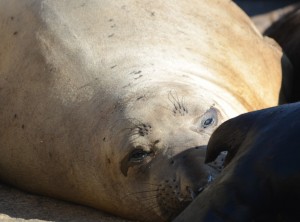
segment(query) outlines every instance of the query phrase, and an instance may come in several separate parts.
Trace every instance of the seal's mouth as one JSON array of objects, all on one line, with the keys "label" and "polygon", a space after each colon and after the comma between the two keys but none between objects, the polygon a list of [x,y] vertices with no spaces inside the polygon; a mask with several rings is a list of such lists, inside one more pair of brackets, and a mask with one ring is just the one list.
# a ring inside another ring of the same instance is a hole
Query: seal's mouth
[{"label": "seal's mouth", "polygon": [[211,174],[209,175],[208,176],[207,183],[206,185],[201,187],[195,192],[193,189],[189,188],[188,190],[191,196],[192,202],[208,185],[209,187],[209,185],[214,179],[214,178]]}]

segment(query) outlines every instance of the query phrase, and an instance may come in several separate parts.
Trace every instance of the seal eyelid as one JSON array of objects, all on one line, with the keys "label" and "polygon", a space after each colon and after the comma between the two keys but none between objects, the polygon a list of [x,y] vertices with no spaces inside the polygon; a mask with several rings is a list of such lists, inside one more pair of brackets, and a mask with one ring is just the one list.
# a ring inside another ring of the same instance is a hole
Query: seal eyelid
[{"label": "seal eyelid", "polygon": [[129,157],[129,160],[130,162],[139,163],[143,162],[144,159],[149,156],[152,152],[153,151],[146,151],[142,149],[136,149],[132,151]]},{"label": "seal eyelid", "polygon": [[210,108],[202,117],[201,124],[201,128],[205,129],[211,126],[213,126],[217,124],[218,118],[217,110],[214,108]]}]

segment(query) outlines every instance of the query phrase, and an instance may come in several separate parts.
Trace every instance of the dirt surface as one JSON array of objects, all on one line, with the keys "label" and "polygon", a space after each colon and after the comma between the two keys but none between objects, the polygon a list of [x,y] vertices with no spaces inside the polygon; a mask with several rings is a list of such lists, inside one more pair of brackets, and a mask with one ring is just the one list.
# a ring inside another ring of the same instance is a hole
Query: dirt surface
[{"label": "dirt surface", "polygon": [[0,221],[3,222],[21,222],[25,221],[36,222],[46,221],[65,222],[63,221],[82,222],[128,222],[129,220],[120,219],[107,214],[101,212],[94,209],[69,203],[45,197],[34,195],[29,194],[10,187],[0,183]]},{"label": "dirt surface", "polygon": [[[33,222],[44,222],[49,221],[62,222],[66,221],[83,222],[128,222],[128,220],[120,219],[101,212],[94,209],[73,204],[44,197],[29,194],[10,187],[0,183],[0,221],[19,222],[28,221]],[[293,9],[295,6],[287,6],[283,8],[276,8],[275,11],[271,11],[265,10],[263,14],[259,14],[255,13],[255,6],[254,8],[255,1],[237,1],[249,13],[251,7],[252,18],[258,29],[262,32],[273,22],[280,18],[285,13]],[[257,0],[255,3],[261,7]],[[277,4],[275,0],[273,4]]]}]

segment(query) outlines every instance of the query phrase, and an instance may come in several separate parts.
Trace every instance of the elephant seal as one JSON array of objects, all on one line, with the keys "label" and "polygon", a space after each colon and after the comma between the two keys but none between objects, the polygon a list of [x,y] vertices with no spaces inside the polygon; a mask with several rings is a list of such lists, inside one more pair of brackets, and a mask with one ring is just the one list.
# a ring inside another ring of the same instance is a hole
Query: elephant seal
[{"label": "elephant seal", "polygon": [[300,221],[300,214],[298,209],[300,198],[299,185],[300,187],[300,150],[299,146],[300,142],[299,134],[300,130],[300,103],[294,103],[248,113],[239,116],[229,120],[222,124],[213,134],[208,142],[207,151],[206,162],[210,162],[214,160],[219,153],[223,151],[228,151],[225,162],[225,168],[216,180],[201,193],[193,203],[176,218],[175,222],[192,221],[210,222],[233,221]]},{"label": "elephant seal", "polygon": [[183,0],[177,2],[141,0],[110,1],[106,0],[56,1],[48,0],[2,0],[0,4],[0,75],[0,177],[2,181],[30,192],[83,204],[127,218],[143,221],[167,221],[175,217],[219,172],[218,166],[204,164],[207,141],[217,126],[225,120],[245,112],[275,105],[289,94],[282,84],[282,76],[289,76],[289,65],[280,48],[270,39],[262,37],[246,15],[230,0],[211,0],[207,1]]},{"label": "elephant seal", "polygon": [[293,84],[291,85],[292,89],[292,97],[290,102],[300,101],[300,86],[299,88],[300,82],[300,3],[294,5],[294,9],[286,14],[280,19],[271,25],[263,34],[271,37],[276,40],[283,50],[291,62],[294,68],[295,75],[294,76]]}]

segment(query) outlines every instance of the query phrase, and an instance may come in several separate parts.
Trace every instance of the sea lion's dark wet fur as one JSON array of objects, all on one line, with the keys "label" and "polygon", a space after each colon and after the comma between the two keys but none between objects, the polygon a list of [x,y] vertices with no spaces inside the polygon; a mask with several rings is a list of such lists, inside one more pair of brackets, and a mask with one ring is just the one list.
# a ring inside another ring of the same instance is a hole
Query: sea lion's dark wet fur
[{"label": "sea lion's dark wet fur", "polygon": [[228,150],[228,155],[226,160],[227,165],[219,177],[206,189],[197,198],[175,221],[199,221],[203,222],[240,221],[300,221],[300,216],[298,207],[300,200],[300,138],[299,134],[300,130],[300,103],[295,103],[249,113],[237,117],[227,121],[216,130],[209,141],[206,161],[210,163],[221,151]]}]

